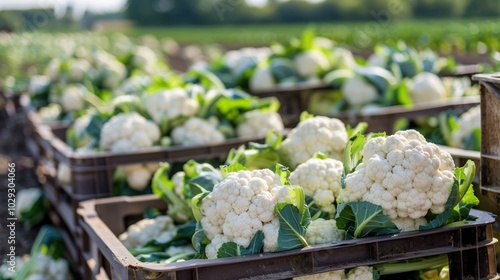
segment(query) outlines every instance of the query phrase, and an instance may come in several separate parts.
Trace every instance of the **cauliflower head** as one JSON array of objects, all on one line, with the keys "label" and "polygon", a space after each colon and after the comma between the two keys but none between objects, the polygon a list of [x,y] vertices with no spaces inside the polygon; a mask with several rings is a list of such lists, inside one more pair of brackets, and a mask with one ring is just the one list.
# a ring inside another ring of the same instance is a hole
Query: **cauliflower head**
[{"label": "cauliflower head", "polygon": [[292,279],[297,280],[342,280],[346,279],[345,271],[343,270],[339,270],[335,271],[331,271],[317,274],[309,275],[299,277],[295,277]]},{"label": "cauliflower head", "polygon": [[282,150],[285,158],[290,166],[291,169],[295,169],[299,164],[304,162],[313,157],[315,153],[322,152],[327,154],[332,158],[340,160],[348,140],[348,136],[345,126],[342,121],[334,118],[330,118],[322,116],[316,116],[316,117],[300,122],[296,128],[292,129],[282,144]]},{"label": "cauliflower head", "polygon": [[189,97],[187,90],[180,88],[175,88],[168,90],[164,90],[150,96],[145,101],[145,106],[148,113],[157,124],[161,124],[164,120],[173,120],[179,117],[190,117],[195,115],[199,107],[198,102],[194,99]]},{"label": "cauliflower head", "polygon": [[402,232],[419,230],[420,226],[424,226],[428,224],[427,220],[424,218],[413,219],[408,217],[409,218],[400,218],[392,219],[392,221]]},{"label": "cauliflower head", "polygon": [[446,89],[443,83],[439,77],[435,74],[428,72],[421,72],[415,76],[412,80],[410,84],[410,91],[409,89],[411,99],[415,103],[427,102],[441,100],[446,98]]},{"label": "cauliflower head", "polygon": [[117,88],[123,81],[127,76],[127,67],[120,62],[116,60],[107,60],[102,66],[102,83],[104,87],[111,89]]},{"label": "cauliflower head", "polygon": [[452,145],[455,147],[460,148],[464,147],[464,143],[466,138],[476,129],[481,127],[481,115],[480,104],[470,109],[466,112],[462,114],[458,120],[459,129],[453,132],[452,137]]},{"label": "cauliflower head", "polygon": [[279,228],[279,221],[275,211],[275,204],[288,201],[290,197],[289,187],[281,184],[279,175],[268,169],[261,170],[230,172],[225,179],[214,186],[213,191],[203,199],[200,209],[203,216],[200,221],[206,236],[211,241],[206,248],[206,254],[209,259],[217,258],[217,252],[224,243],[232,241],[244,247],[248,247],[252,238],[258,230],[264,232],[264,252],[276,251]]},{"label": "cauliflower head", "polygon": [[339,194],[341,187],[341,181],[344,168],[341,161],[334,159],[329,159],[311,158],[298,166],[290,175],[289,180],[291,184],[300,186],[304,189],[304,193],[308,196],[312,197],[314,201],[320,210],[330,213],[333,217],[336,211],[335,205],[334,205],[336,198]]},{"label": "cauliflower head", "polygon": [[312,221],[309,226],[306,233],[306,238],[307,242],[311,245],[317,245],[333,243],[333,242],[340,241],[345,239],[345,231],[338,229],[336,225],[336,221],[332,219],[327,220],[320,218]]},{"label": "cauliflower head", "polygon": [[350,270],[346,275],[346,280],[372,280],[374,279],[373,274],[373,267],[369,266],[361,266]]},{"label": "cauliflower head", "polygon": [[80,110],[85,108],[85,103],[83,98],[87,93],[86,88],[82,85],[71,85],[64,89],[61,95],[60,100],[61,105],[64,111],[68,112]]},{"label": "cauliflower head", "polygon": [[71,81],[75,82],[79,82],[83,81],[85,77],[89,73],[87,72],[92,71],[92,67],[89,61],[88,61],[84,59],[77,59],[70,61],[69,70],[69,77]]},{"label": "cauliflower head", "polygon": [[355,171],[347,175],[345,179],[346,188],[340,190],[338,202],[367,201],[381,206],[385,215],[394,220],[401,218],[419,219],[423,217],[430,211],[435,214],[441,213],[450,194],[451,186],[454,180],[454,161],[448,152],[440,150],[438,146],[432,143],[428,143],[420,133],[414,130],[406,130],[387,137],[378,137],[370,139],[362,150],[362,163],[357,166]]},{"label": "cauliflower head", "polygon": [[138,164],[123,166],[122,169],[126,175],[126,179],[129,187],[134,190],[139,191],[143,191],[148,185],[154,173],[159,166],[159,163],[150,163],[146,164]]},{"label": "cauliflower head", "polygon": [[263,112],[259,110],[253,110],[245,113],[244,115],[245,121],[237,126],[237,135],[241,137],[265,137],[269,130],[279,132],[284,130],[284,126],[283,121],[281,117],[278,113],[274,112]]},{"label": "cauliflower head", "polygon": [[154,122],[148,120],[134,112],[132,113],[123,113],[115,115],[107,122],[102,127],[100,135],[100,147],[104,150],[110,150],[114,152],[125,152],[136,151],[142,148],[153,146],[154,143],[160,139],[160,130]]},{"label": "cauliflower head", "polygon": [[136,67],[140,69],[146,70],[149,66],[156,64],[158,60],[158,59],[155,53],[151,48],[144,46],[138,46],[135,51],[132,58],[132,64]]},{"label": "cauliflower head", "polygon": [[170,216],[162,215],[163,216],[158,216],[153,219],[144,219],[130,226],[127,231],[119,235],[119,240],[123,243],[126,248],[132,248],[136,249],[139,248],[145,244],[150,241],[155,240],[161,243],[165,243],[171,240],[176,236],[177,232],[177,228],[174,223],[174,220]]},{"label": "cauliflower head", "polygon": [[306,78],[318,75],[319,72],[326,71],[332,65],[330,65],[328,57],[320,51],[316,50],[309,51],[303,52],[294,57],[294,64],[296,69],[298,73],[301,77]]},{"label": "cauliflower head", "polygon": [[175,127],[172,132],[171,135],[174,144],[184,146],[194,146],[216,144],[224,142],[225,138],[222,132],[217,129],[217,122],[212,121],[208,121],[197,117],[192,117],[186,121],[183,125]]},{"label": "cauliflower head", "polygon": [[342,88],[342,92],[344,97],[350,106],[361,106],[375,101],[379,98],[379,94],[377,88],[366,81],[363,77],[359,76],[354,76],[343,83]]},{"label": "cauliflower head", "polygon": [[275,89],[277,86],[276,82],[274,78],[270,69],[268,68],[257,68],[254,73],[250,79],[249,83],[249,87],[250,91],[254,92],[259,91],[267,91]]}]

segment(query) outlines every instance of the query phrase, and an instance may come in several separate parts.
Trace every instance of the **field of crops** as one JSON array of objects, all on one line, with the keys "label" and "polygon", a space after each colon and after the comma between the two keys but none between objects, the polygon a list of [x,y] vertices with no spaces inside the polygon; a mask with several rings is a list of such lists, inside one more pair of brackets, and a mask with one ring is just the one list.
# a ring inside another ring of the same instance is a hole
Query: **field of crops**
[{"label": "field of crops", "polygon": [[[472,21],[446,20],[297,25],[143,28],[114,32],[44,33],[0,34],[0,139],[8,139],[12,134],[23,143],[19,153],[2,144],[2,162],[13,160],[20,166],[27,153],[31,161],[29,183],[20,184],[16,193],[19,206],[0,215],[15,215],[21,224],[25,257],[11,260],[20,271],[11,274],[9,261],[0,266],[0,279],[72,279],[125,278],[132,274],[147,278],[159,271],[177,279],[213,278],[212,272],[225,269],[230,280],[248,276],[257,279],[429,279],[494,278],[496,274],[495,238],[500,222],[485,211],[498,213],[500,206],[478,190],[482,143],[480,86],[471,78],[472,74],[500,71],[500,24],[493,19]],[[11,188],[15,168],[0,169],[0,181]],[[491,96],[498,94],[494,86],[486,86]],[[40,231],[36,240],[31,240],[33,231]],[[0,239],[8,239],[8,231],[4,231]],[[281,260],[295,264],[284,267]],[[1,249],[4,256],[13,249]],[[358,253],[345,254],[351,248]],[[477,261],[465,264],[464,259]]]},{"label": "field of crops", "polygon": [[[446,53],[455,50],[474,53],[483,53],[489,50],[500,48],[500,44],[497,39],[500,34],[500,22],[495,18],[490,19],[447,19],[380,21],[341,23],[314,23],[318,36],[323,36],[333,39],[339,43],[362,49],[369,48],[377,43],[387,44],[402,40],[418,48],[428,47]],[[240,46],[249,45],[266,45],[274,41],[282,41],[294,36],[299,36],[305,29],[304,24],[268,24],[266,25],[219,26],[197,27],[142,28],[138,29],[122,30],[125,34],[136,37],[145,34],[150,34],[160,37],[170,37],[181,43],[214,43]]]}]

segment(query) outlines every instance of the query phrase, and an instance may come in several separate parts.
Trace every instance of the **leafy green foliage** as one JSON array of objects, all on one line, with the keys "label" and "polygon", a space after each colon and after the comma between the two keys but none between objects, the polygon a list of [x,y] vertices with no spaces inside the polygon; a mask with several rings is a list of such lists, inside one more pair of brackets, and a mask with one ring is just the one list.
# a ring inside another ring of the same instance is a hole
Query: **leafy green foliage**
[{"label": "leafy green foliage", "polygon": [[464,143],[464,148],[467,150],[481,151],[481,129],[479,128],[474,128],[472,132],[466,137]]},{"label": "leafy green foliage", "polygon": [[337,227],[346,231],[346,239],[352,239],[373,236],[386,235],[399,233],[400,231],[394,223],[386,216],[383,213],[382,207],[368,202],[350,202],[338,205],[336,217]]},{"label": "leafy green foliage", "polygon": [[190,243],[192,238],[196,231],[197,223],[196,221],[192,220],[188,222],[183,224],[177,225],[177,232],[175,236],[169,241],[164,243],[159,243],[161,242],[154,241],[148,245],[160,246],[164,250],[172,246],[176,246],[174,247],[185,245]]},{"label": "leafy green foliage", "polygon": [[179,222],[184,222],[193,218],[191,209],[189,203],[183,199],[176,193],[174,183],[170,180],[168,175],[171,166],[167,164],[163,164],[155,173],[152,180],[152,192],[167,203],[169,207],[167,214],[175,220]]},{"label": "leafy green foliage", "polygon": [[277,81],[281,81],[287,79],[298,79],[299,77],[297,71],[296,71],[292,60],[288,58],[281,57],[277,57],[270,60],[270,69],[273,76]]},{"label": "leafy green foliage", "polygon": [[124,96],[119,96],[113,99],[111,103],[112,110],[114,115],[121,113],[127,113],[136,112],[145,117],[149,117],[145,109],[144,104],[140,98],[136,96],[132,95],[122,95]]},{"label": "leafy green foliage", "polygon": [[159,209],[151,207],[147,207],[149,208],[146,208],[143,214],[143,216],[144,218],[153,219],[156,217],[161,215],[161,211],[160,213]]},{"label": "leafy green foliage", "polygon": [[441,227],[447,224],[464,220],[469,218],[469,213],[471,209],[479,203],[473,192],[472,186],[472,182],[475,175],[476,167],[473,161],[468,160],[464,166],[465,167],[455,168],[455,179],[451,187],[451,191],[447,201],[443,212],[437,215],[428,214],[427,220],[430,220],[428,224],[419,228],[421,230],[427,230]]},{"label": "leafy green foliage", "polygon": [[151,252],[153,253],[141,254],[136,256],[136,257],[139,261],[144,262],[163,264],[173,263],[178,261],[181,260],[189,260],[195,258],[195,253],[191,252],[182,252],[172,256],[165,252]]},{"label": "leafy green foliage", "polygon": [[409,92],[409,88],[407,84],[403,81],[394,86],[392,86],[386,91],[384,95],[383,106],[403,105],[409,107],[413,106],[413,102],[410,96]]},{"label": "leafy green foliage", "polygon": [[364,134],[366,131],[368,127],[368,123],[364,122],[359,122],[354,128],[349,125],[346,125],[346,130],[349,138],[350,138],[358,134]]},{"label": "leafy green foliage", "polygon": [[344,171],[345,175],[352,173],[355,169],[362,161],[362,151],[367,141],[363,134],[359,133],[350,138],[345,148],[343,156],[342,161],[344,165]]},{"label": "leafy green foliage", "polygon": [[282,185],[290,185],[289,179],[290,173],[290,172],[289,168],[284,166],[280,164],[276,164],[275,173],[280,177],[280,181]]},{"label": "leafy green foliage", "polygon": [[353,70],[357,73],[356,74],[360,75],[366,79],[366,80],[372,84],[378,89],[379,93],[385,93],[391,86],[395,85],[397,81],[395,77],[388,71],[382,68],[376,67],[357,67]]},{"label": "leafy green foliage", "polygon": [[101,113],[100,114],[96,114],[92,116],[90,121],[88,125],[85,130],[85,133],[90,136],[98,143],[100,140],[100,136],[101,130],[104,125],[112,116],[111,114]]},{"label": "leafy green foliage", "polygon": [[25,228],[30,229],[43,222],[46,217],[49,207],[49,203],[45,196],[43,191],[38,198],[34,202],[29,209],[19,212],[20,217],[19,218]]},{"label": "leafy green foliage", "polygon": [[165,201],[169,205],[168,214],[174,218],[177,222],[185,222],[194,218],[191,208],[191,200],[197,196],[212,190],[215,184],[219,183],[222,179],[220,171],[208,163],[198,163],[192,159],[183,165],[183,170],[184,174],[182,178],[182,185],[176,187],[169,176],[171,168],[169,164],[163,164],[155,173],[152,180],[152,192]]},{"label": "leafy green foliage", "polygon": [[221,90],[225,89],[225,87],[221,80],[214,74],[209,71],[205,69],[192,69],[188,71],[186,79],[188,83],[199,84],[208,89],[214,89]]},{"label": "leafy green foliage", "polygon": [[374,273],[377,273],[379,277],[382,275],[389,275],[405,273],[415,271],[417,275],[417,279],[445,279],[443,278],[422,278],[418,276],[419,272],[424,272],[430,269],[441,268],[447,266],[449,263],[447,255],[436,255],[438,256],[433,256],[421,258],[416,258],[412,259],[393,262],[378,264],[374,266]]},{"label": "leafy green foliage", "polygon": [[44,225],[39,231],[31,249],[30,254],[30,258],[28,262],[21,267],[19,271],[17,271],[16,279],[27,279],[29,274],[33,267],[37,265],[37,260],[36,255],[41,254],[46,255],[52,259],[57,260],[63,258],[64,252],[64,241],[61,235],[58,230],[54,227],[49,225]]},{"label": "leafy green foliage", "polygon": [[315,201],[312,197],[306,195],[305,197],[305,201],[309,210],[311,216],[311,220],[315,220],[319,218],[328,219],[329,219],[333,218],[329,212],[324,211],[319,208]]},{"label": "leafy green foliage", "polygon": [[[276,209],[280,223],[279,233],[278,238],[278,246],[277,251],[281,251],[299,248],[303,247],[308,245],[305,236],[307,228],[310,222],[310,217],[304,219],[304,212],[301,213],[298,208],[291,204],[277,204]],[[306,215],[310,215],[306,206],[305,208],[307,212]]]},{"label": "leafy green foliage", "polygon": [[284,163],[280,153],[280,147],[283,139],[283,135],[275,132],[269,131],[265,140],[265,144],[250,142],[247,149],[243,145],[237,149],[233,149],[230,151],[226,160],[226,165],[230,166],[236,163],[250,170],[267,168],[272,170],[279,163]]},{"label": "leafy green foliage", "polygon": [[260,253],[262,250],[264,243],[263,244],[264,237],[264,233],[258,230],[252,238],[248,247],[246,248],[234,242],[227,242],[222,245],[219,249],[217,253],[217,258],[233,257],[238,256]]},{"label": "leafy green foliage", "polygon": [[157,263],[163,263],[167,260],[166,259],[170,258],[170,255],[165,252],[153,252],[151,253],[146,253],[135,256],[140,262]]},{"label": "leafy green foliage", "polygon": [[196,221],[192,220],[184,224],[177,225],[177,233],[170,241],[162,243],[155,240],[152,240],[143,245],[139,248],[129,248],[130,253],[135,256],[139,259],[144,258],[144,259],[151,258],[148,260],[143,261],[154,262],[158,260],[163,260],[172,256],[162,254],[169,248],[172,247],[177,247],[186,245],[191,243],[191,239],[195,233],[197,224]]},{"label": "leafy green foliage", "polygon": [[311,222],[311,218],[309,210],[305,203],[305,197],[304,190],[298,186],[291,186],[289,191],[290,191],[294,200],[286,203],[280,203],[275,206],[275,211],[279,219],[280,224],[278,236],[278,244],[277,251],[289,250],[302,247],[308,245],[305,236],[307,228]]},{"label": "leafy green foliage", "polygon": [[[200,222],[201,218],[200,216],[200,219],[195,219],[199,222],[197,222],[195,232],[192,237],[191,241],[193,246],[197,253],[195,257],[195,258],[202,259],[206,259],[207,257],[205,251],[206,246],[210,243],[210,241],[206,236]],[[202,203],[201,202],[201,197],[198,201],[197,199],[198,204]],[[193,209],[195,209],[194,205],[193,204]],[[195,199],[192,200],[195,201]],[[194,216],[197,217],[197,215]]]}]

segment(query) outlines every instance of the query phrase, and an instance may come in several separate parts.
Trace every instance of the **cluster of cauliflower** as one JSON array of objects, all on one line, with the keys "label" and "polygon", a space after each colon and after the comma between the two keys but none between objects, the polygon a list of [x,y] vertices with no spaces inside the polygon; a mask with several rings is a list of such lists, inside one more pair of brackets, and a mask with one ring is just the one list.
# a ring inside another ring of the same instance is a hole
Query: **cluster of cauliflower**
[{"label": "cluster of cauliflower", "polygon": [[243,48],[238,50],[234,50],[226,52],[223,59],[225,65],[230,69],[233,74],[237,76],[243,71],[250,65],[256,64],[265,59],[271,54],[271,49],[266,47],[260,48],[249,48]]},{"label": "cluster of cauliflower", "polygon": [[212,192],[203,199],[200,210],[203,216],[200,221],[206,236],[210,241],[206,248],[206,254],[209,259],[217,259],[217,253],[222,244],[232,241],[246,248],[257,231],[262,231],[264,235],[264,252],[271,252],[277,249],[279,226],[279,220],[275,211],[275,204],[290,201],[290,187],[282,185],[279,176],[268,168],[267,169],[229,173],[223,181],[215,185]]},{"label": "cluster of cauliflower", "polygon": [[299,86],[314,87],[324,85],[322,78],[329,71],[336,69],[350,69],[355,67],[356,63],[351,52],[347,49],[334,46],[333,41],[323,37],[314,37],[313,47],[307,50],[301,49],[296,50],[297,53],[292,56],[285,57],[280,54],[275,54],[276,57],[272,57],[268,59],[268,63],[259,63],[253,73],[249,81],[249,89],[253,92],[274,90],[278,88],[291,88]]},{"label": "cluster of cauliflower", "polygon": [[437,145],[427,142],[421,134],[414,130],[397,131],[394,135],[386,137],[376,137],[369,140],[362,151],[363,158],[361,163],[356,168],[354,172],[346,176],[345,181],[346,187],[339,192],[338,202],[366,201],[382,206],[384,213],[403,231],[418,230],[419,226],[426,224],[425,217],[429,211],[435,214],[442,212],[450,193],[450,189],[454,179],[454,163],[450,154],[439,149]]}]

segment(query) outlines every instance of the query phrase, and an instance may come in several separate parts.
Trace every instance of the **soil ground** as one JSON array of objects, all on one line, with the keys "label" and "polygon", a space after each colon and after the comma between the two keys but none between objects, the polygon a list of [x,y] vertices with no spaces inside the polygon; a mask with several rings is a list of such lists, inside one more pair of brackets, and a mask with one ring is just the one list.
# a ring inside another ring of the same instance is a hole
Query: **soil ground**
[{"label": "soil ground", "polygon": [[[24,144],[24,136],[23,132],[24,122],[22,115],[13,113],[9,116],[4,109],[0,109],[0,207],[0,260],[4,261],[10,246],[7,242],[9,231],[6,227],[8,214],[7,200],[8,188],[8,163],[15,163],[15,188],[17,192],[25,188],[40,187],[34,170],[34,161],[30,156]],[[25,227],[18,221],[16,222],[15,251],[17,256],[28,254],[39,230],[41,225],[29,229]],[[48,218],[41,223],[48,223]]]}]

